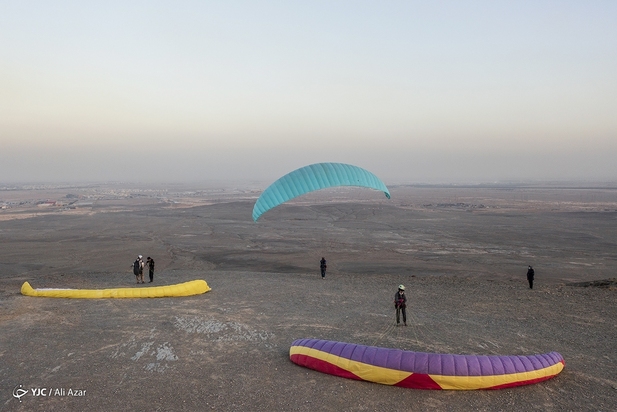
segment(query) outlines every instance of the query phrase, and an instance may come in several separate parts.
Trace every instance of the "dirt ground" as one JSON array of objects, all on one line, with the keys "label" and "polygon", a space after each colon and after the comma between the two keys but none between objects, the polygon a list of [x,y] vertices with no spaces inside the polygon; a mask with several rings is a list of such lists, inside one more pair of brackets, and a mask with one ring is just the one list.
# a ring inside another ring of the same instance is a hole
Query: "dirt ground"
[{"label": "dirt ground", "polygon": [[[391,201],[371,190],[341,189],[313,193],[264,214],[257,224],[251,220],[252,205],[260,192],[254,188],[143,188],[126,185],[0,187],[0,343],[0,411],[126,410],[311,411],[468,411],[608,411],[617,410],[617,270],[617,189],[604,187],[391,187]],[[560,351],[567,368],[555,378],[539,384],[496,391],[443,391],[413,390],[339,378],[300,367],[289,361],[289,346],[297,338],[317,338],[418,351],[469,354],[530,354]],[[138,287],[129,267],[138,253],[156,260],[155,285],[170,284],[204,278],[213,290],[200,296],[181,298],[81,300],[24,297],[18,292],[24,280],[36,287],[94,288]],[[399,283],[407,285],[411,326],[394,327],[393,296]],[[537,276],[533,291],[524,279],[527,265],[533,265]],[[318,262],[323,255],[328,261],[327,277],[321,280]],[[20,389],[29,391],[19,400],[12,395]]]}]

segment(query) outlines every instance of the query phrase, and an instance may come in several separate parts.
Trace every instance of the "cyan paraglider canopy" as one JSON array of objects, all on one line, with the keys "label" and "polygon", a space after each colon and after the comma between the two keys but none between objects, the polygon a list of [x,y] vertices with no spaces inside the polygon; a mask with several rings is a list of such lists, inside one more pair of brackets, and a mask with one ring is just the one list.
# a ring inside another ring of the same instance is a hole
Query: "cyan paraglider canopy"
[{"label": "cyan paraglider canopy", "polygon": [[263,192],[254,205],[252,216],[255,222],[265,212],[289,200],[310,192],[326,188],[340,186],[354,186],[370,188],[383,191],[386,197],[390,199],[390,194],[385,184],[374,174],[360,167],[341,163],[317,163],[300,168],[285,175],[274,182]]}]

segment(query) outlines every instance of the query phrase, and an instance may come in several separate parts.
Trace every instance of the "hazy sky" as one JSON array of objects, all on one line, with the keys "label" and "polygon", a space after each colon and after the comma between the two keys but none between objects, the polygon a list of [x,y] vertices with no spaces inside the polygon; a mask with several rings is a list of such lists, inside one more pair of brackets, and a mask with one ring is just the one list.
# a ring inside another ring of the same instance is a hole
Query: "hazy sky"
[{"label": "hazy sky", "polygon": [[215,179],[271,179],[307,164],[326,161],[349,162],[370,170],[389,183],[491,182],[501,180],[617,180],[617,1],[215,1],[0,1],[0,182],[63,180],[192,181]]}]

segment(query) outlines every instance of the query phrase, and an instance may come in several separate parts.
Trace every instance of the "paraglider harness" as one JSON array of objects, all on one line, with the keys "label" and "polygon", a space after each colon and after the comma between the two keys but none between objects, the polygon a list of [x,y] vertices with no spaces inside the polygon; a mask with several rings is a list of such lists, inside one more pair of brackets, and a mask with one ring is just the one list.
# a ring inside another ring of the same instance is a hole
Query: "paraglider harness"
[{"label": "paraglider harness", "polygon": [[141,265],[139,260],[135,260],[134,264],[133,265],[133,271],[135,276],[139,276],[140,275]]}]

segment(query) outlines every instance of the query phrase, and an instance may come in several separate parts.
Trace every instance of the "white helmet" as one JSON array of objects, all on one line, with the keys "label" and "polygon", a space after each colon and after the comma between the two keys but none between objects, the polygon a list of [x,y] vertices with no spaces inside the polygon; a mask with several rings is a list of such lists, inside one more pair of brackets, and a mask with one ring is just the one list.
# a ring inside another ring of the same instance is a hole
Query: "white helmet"
[{"label": "white helmet", "polygon": [[142,259],[143,256],[142,255],[138,255],[138,259]]},{"label": "white helmet", "polygon": [[399,291],[400,290],[404,290],[403,291],[405,290],[405,286],[401,284],[401,285],[398,286]]}]

